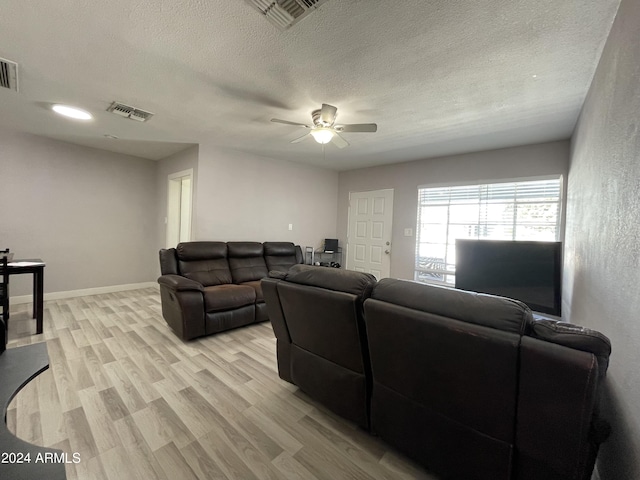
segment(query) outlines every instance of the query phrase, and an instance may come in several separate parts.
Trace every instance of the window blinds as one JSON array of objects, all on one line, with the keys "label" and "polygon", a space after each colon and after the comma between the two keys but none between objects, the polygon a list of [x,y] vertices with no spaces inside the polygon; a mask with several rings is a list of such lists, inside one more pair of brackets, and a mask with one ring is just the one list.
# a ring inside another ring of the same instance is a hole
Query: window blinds
[{"label": "window blinds", "polygon": [[512,240],[556,241],[559,237],[560,206],[561,202],[561,177],[548,179],[487,184],[423,188],[419,188],[416,248],[416,280],[453,282],[455,269],[455,242],[457,238]]}]

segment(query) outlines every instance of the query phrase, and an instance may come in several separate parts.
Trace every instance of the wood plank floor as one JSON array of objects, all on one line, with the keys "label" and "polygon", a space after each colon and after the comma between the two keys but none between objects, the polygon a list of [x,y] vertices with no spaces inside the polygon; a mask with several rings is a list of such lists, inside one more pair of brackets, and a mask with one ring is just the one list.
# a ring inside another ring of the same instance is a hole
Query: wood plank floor
[{"label": "wood plank floor", "polygon": [[45,302],[44,334],[36,336],[28,305],[12,305],[8,347],[47,341],[51,368],[32,381],[14,398],[6,415],[10,430],[26,441],[80,455],[80,463],[66,465],[68,479],[146,480],[217,479],[436,479],[379,440],[317,405],[294,386],[278,379],[273,332],[268,322],[184,343],[172,333],[161,316],[158,289],[147,289]]}]

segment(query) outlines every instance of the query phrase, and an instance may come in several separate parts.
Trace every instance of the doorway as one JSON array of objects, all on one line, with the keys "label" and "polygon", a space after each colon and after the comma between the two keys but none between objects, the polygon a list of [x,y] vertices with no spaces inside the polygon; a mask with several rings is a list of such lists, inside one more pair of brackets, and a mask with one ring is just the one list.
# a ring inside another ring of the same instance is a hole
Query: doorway
[{"label": "doorway", "polygon": [[166,224],[167,226],[166,232],[167,232],[166,238],[167,248],[173,248],[179,243],[191,240],[192,193],[193,176],[193,169],[182,171],[168,175],[168,180],[167,199],[168,197]]},{"label": "doorway", "polygon": [[347,256],[346,269],[353,270],[372,274],[379,280],[390,276],[391,240],[393,209],[393,188],[373,191],[363,192],[351,192],[349,198],[348,230],[347,237]]}]

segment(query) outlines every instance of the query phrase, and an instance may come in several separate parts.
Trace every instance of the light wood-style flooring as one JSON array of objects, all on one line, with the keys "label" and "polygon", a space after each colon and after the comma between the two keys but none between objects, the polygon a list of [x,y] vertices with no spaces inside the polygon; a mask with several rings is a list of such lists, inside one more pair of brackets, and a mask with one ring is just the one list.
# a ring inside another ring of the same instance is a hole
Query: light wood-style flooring
[{"label": "light wood-style flooring", "polygon": [[80,454],[80,464],[67,463],[67,478],[120,480],[259,479],[435,479],[415,464],[354,425],[318,406],[295,387],[277,376],[274,334],[268,322],[184,343],[171,332],[161,315],[159,293],[155,288],[45,302],[44,334],[35,336],[35,320],[30,318],[30,305],[12,305],[8,347],[47,341],[51,367],[31,382],[13,399],[6,416],[9,429],[27,442]]}]

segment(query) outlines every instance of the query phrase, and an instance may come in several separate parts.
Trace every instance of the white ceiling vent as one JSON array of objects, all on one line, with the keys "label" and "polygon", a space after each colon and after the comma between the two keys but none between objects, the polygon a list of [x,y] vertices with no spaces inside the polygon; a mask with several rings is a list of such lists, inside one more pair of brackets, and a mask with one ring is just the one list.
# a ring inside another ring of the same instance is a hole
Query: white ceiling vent
[{"label": "white ceiling vent", "polygon": [[0,58],[0,87],[9,89],[18,92],[18,78],[17,73],[18,67],[17,63],[7,60]]},{"label": "white ceiling vent", "polygon": [[282,30],[286,29],[303,19],[303,18],[328,0],[245,0],[266,17],[269,21]]},{"label": "white ceiling vent", "polygon": [[114,101],[106,111],[111,112],[122,117],[141,122],[144,122],[151,118],[154,114],[137,108]]}]

